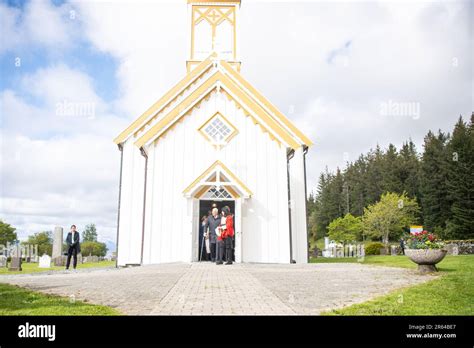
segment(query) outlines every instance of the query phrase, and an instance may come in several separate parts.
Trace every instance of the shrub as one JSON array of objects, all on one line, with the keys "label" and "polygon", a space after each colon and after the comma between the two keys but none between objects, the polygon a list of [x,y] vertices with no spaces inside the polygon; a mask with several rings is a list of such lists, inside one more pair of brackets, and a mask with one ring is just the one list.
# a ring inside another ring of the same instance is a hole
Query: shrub
[{"label": "shrub", "polygon": [[367,244],[365,248],[365,255],[380,255],[380,249],[384,248],[385,246],[383,243],[379,242],[374,242]]},{"label": "shrub", "polygon": [[107,252],[107,248],[105,243],[95,242],[91,241],[87,241],[82,243],[81,244],[81,251],[82,255],[87,256],[91,255],[96,256],[105,256]]}]

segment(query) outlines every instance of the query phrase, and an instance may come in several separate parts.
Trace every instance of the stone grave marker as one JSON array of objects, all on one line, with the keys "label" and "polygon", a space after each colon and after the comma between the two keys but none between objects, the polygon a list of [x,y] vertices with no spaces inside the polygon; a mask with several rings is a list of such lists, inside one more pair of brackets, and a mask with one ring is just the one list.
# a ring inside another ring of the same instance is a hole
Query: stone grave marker
[{"label": "stone grave marker", "polygon": [[63,228],[59,226],[54,227],[53,240],[53,245],[52,258],[55,259],[58,257],[62,256],[63,240]]},{"label": "stone grave marker", "polygon": [[51,257],[49,255],[45,254],[39,258],[39,268],[50,268],[51,266]]},{"label": "stone grave marker", "polygon": [[9,266],[9,271],[22,271],[21,263],[22,264],[21,256],[12,256],[11,259],[10,268]]},{"label": "stone grave marker", "polygon": [[7,257],[4,255],[0,255],[0,268],[7,267]]}]

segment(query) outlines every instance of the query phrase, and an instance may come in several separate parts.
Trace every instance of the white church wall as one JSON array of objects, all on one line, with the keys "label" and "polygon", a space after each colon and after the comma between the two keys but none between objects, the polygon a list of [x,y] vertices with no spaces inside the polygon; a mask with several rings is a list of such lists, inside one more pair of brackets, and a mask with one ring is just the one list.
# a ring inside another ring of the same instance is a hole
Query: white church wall
[{"label": "white church wall", "polygon": [[118,259],[118,265],[122,266],[126,264],[139,264],[140,260],[142,225],[143,193],[145,160],[138,149],[133,143],[133,137],[124,143],[123,148],[122,185],[120,212]]},{"label": "white church wall", "polygon": [[[289,239],[286,172],[286,150],[274,141],[238,109],[233,102],[229,100],[223,95],[214,94],[195,109],[163,137],[150,147],[148,181],[150,198],[147,202],[146,233],[144,263],[191,261],[193,257],[193,233],[197,234],[199,216],[194,216],[199,205],[183,196],[183,189],[192,182],[214,162],[220,160],[249,187],[254,195],[243,204],[241,232],[242,236],[242,260],[249,262],[289,262]],[[220,111],[240,132],[225,147],[218,151],[196,130],[213,115],[216,111]],[[150,181],[155,181],[151,187]]]},{"label": "white church wall", "polygon": [[293,157],[290,161],[290,174],[291,196],[291,211],[292,217],[291,221],[292,225],[292,241],[293,259],[298,263],[307,263],[308,247],[306,216],[306,204],[304,176],[304,165],[303,150],[302,147],[296,149]]}]

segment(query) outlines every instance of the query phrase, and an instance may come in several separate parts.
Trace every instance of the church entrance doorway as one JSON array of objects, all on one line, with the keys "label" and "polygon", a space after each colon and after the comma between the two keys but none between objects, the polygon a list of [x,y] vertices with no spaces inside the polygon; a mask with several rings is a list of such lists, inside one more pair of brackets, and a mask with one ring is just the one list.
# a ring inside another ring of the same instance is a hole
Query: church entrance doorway
[{"label": "church entrance doorway", "polygon": [[[203,238],[203,233],[205,232],[202,227],[202,221],[203,217],[207,216],[211,213],[212,205],[216,204],[219,211],[219,217],[223,207],[228,206],[231,212],[234,217],[234,230],[235,228],[236,213],[235,210],[235,200],[212,200],[200,199],[199,202],[199,229],[198,227],[199,235],[196,239],[197,244],[198,242],[198,259],[195,261],[210,261],[206,252],[205,240]],[[235,261],[235,237],[234,235],[233,246],[233,261]]]}]

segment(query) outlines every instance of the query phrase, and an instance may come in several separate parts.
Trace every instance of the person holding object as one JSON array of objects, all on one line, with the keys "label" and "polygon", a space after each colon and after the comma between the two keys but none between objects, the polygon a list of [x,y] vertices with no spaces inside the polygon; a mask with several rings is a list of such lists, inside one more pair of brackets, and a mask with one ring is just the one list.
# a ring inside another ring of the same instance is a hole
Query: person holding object
[{"label": "person holding object", "polygon": [[79,232],[76,231],[76,225],[72,225],[71,230],[68,234],[66,238],[66,243],[68,247],[67,256],[66,270],[68,270],[70,265],[71,256],[73,256],[73,268],[76,269],[77,263],[77,254],[80,253],[80,243]]}]

